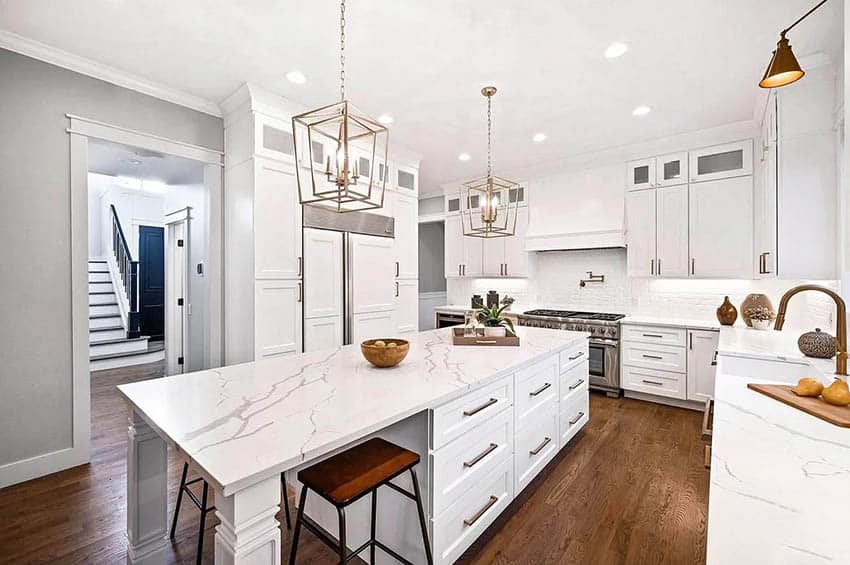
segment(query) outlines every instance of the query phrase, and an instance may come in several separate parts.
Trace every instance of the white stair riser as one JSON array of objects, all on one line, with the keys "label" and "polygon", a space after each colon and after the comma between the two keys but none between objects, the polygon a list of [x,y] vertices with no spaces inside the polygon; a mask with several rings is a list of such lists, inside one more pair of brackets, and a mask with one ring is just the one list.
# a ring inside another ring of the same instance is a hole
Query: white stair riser
[{"label": "white stair riser", "polygon": [[90,332],[90,343],[93,341],[102,340],[117,339],[126,337],[126,330],[120,327],[120,329],[104,331],[96,332]]},{"label": "white stair riser", "polygon": [[120,312],[117,305],[90,305],[89,310],[89,315],[91,316],[95,315],[112,314],[119,314]]},{"label": "white stair riser", "polygon": [[111,280],[108,272],[89,272],[89,282],[107,282]]},{"label": "white stair riser", "polygon": [[116,317],[104,318],[89,319],[89,328],[100,328],[113,326],[122,324],[120,316]]},{"label": "white stair riser", "polygon": [[116,296],[112,291],[108,294],[89,294],[89,305],[103,304],[108,303],[113,303],[117,302]]},{"label": "white stair riser", "polygon": [[165,356],[164,350],[158,351],[143,355],[137,355],[125,357],[112,358],[90,362],[90,371],[96,371],[136,365],[150,363],[163,360]]},{"label": "white stair riser", "polygon": [[146,350],[148,347],[148,340],[134,340],[115,343],[103,344],[98,344],[95,342],[90,342],[90,349],[89,351],[91,356],[119,353],[126,353],[142,351]]},{"label": "white stair riser", "polygon": [[89,292],[115,291],[114,290],[113,286],[110,281],[110,284],[95,284],[89,283]]}]

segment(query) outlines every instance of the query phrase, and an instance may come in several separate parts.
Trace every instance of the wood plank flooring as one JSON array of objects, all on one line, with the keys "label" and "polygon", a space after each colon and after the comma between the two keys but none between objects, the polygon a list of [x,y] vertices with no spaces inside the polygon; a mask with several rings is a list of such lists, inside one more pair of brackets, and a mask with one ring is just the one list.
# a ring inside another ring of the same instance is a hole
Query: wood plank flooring
[{"label": "wood plank flooring", "polygon": [[[701,420],[699,413],[652,404],[591,394],[591,420],[584,430],[512,504],[502,517],[458,561],[465,564],[499,563],[628,564],[634,563],[699,564],[705,561],[708,472],[702,466]],[[92,463],[0,490],[0,563],[114,564],[126,562],[126,408],[114,385],[162,375],[162,363],[97,372],[92,375]],[[169,546],[169,563],[192,563],[195,559],[198,511],[184,500],[175,540]],[[305,531],[299,546],[299,563],[335,563],[334,553]],[[176,457],[169,457],[169,517],[173,510],[182,464]],[[216,518],[208,515],[204,545],[204,561],[212,564]],[[288,557],[290,535],[282,524],[284,563]],[[282,512],[277,519],[284,525]]]}]

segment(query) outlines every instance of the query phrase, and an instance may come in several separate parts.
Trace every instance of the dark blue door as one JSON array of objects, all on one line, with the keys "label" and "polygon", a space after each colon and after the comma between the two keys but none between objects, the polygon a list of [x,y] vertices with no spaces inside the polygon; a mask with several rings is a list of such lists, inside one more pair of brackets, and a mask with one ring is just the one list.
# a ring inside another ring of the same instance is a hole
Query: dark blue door
[{"label": "dark blue door", "polygon": [[164,229],[160,227],[139,226],[139,299],[140,329],[142,335],[149,336],[153,340],[161,340],[164,336],[164,268]]}]

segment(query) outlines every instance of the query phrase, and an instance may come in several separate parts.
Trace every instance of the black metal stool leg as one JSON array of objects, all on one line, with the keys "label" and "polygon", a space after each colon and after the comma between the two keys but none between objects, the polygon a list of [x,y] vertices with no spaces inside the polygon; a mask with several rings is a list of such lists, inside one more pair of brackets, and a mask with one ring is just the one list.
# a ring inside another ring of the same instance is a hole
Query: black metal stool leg
[{"label": "black metal stool leg", "polygon": [[427,561],[428,565],[433,565],[433,559],[427,531],[427,526],[423,507],[421,494],[415,470],[411,467],[410,471],[413,484],[415,497],[420,523]]},{"label": "black metal stool leg", "polygon": [[295,565],[296,555],[300,532],[304,513],[308,488],[306,486],[302,486],[302,488],[298,510],[292,539],[290,552],[289,565]]},{"label": "black metal stool leg", "polygon": [[178,491],[177,497],[170,533],[170,538],[173,539],[175,538],[176,529],[180,507],[182,502],[183,493],[187,477],[188,467],[188,463],[184,463],[179,490]]},{"label": "black metal stool leg", "polygon": [[288,489],[286,484],[285,475],[284,473],[281,473],[281,481],[283,493],[285,516],[285,518],[287,529],[291,530],[292,528],[290,514],[290,507],[288,497]]},{"label": "black metal stool leg", "polygon": [[346,561],[347,548],[346,547],[346,537],[345,514],[344,507],[338,507],[339,523],[339,551],[340,565],[345,565]]},{"label": "black metal stool leg", "polygon": [[207,510],[208,492],[208,484],[205,480],[203,483],[202,500],[200,515],[200,523],[198,539],[198,543],[196,559],[196,563],[200,565],[202,562],[204,533]]},{"label": "black metal stool leg", "polygon": [[371,535],[370,560],[370,564],[374,565],[376,560],[376,517],[377,495],[377,488],[372,490],[371,511]]}]

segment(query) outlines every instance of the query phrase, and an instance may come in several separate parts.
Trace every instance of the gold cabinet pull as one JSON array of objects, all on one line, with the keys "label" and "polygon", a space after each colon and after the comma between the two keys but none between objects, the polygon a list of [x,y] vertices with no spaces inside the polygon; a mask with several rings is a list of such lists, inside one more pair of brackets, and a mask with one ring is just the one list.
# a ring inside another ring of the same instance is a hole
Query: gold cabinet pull
[{"label": "gold cabinet pull", "polygon": [[496,449],[498,448],[498,444],[490,443],[489,447],[469,461],[464,462],[463,465],[466,468],[471,468]]},{"label": "gold cabinet pull", "polygon": [[479,510],[471,517],[462,521],[467,526],[472,526],[476,522],[498,501],[498,497],[491,495],[489,501]]},{"label": "gold cabinet pull", "polygon": [[463,416],[472,416],[481,411],[498,402],[497,398],[491,398],[481,405],[475,408],[463,412]]}]

